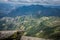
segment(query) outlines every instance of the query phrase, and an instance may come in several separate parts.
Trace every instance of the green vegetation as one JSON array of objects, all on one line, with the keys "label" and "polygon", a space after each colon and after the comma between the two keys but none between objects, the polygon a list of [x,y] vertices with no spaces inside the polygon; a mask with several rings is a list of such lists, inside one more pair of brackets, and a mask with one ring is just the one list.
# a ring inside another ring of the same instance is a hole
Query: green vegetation
[{"label": "green vegetation", "polygon": [[60,17],[53,17],[55,16],[45,17],[45,16],[37,18],[32,16],[28,16],[30,15],[26,16],[18,16],[14,18],[8,17],[4,17],[0,19],[0,30],[25,30],[24,35],[29,36],[37,37],[42,38],[52,38],[56,39],[60,37]]}]

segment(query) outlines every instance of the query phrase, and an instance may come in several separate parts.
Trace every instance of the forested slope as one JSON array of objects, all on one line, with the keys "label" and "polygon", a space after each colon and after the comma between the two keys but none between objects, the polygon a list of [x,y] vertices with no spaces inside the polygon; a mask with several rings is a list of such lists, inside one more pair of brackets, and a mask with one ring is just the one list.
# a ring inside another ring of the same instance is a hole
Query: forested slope
[{"label": "forested slope", "polygon": [[25,30],[24,35],[29,36],[37,37],[44,38],[60,38],[60,17],[50,16],[51,17],[46,17],[44,16],[39,18],[31,16],[32,15],[28,15],[26,16],[18,16],[14,18],[10,17],[4,17],[0,19],[0,30]]}]

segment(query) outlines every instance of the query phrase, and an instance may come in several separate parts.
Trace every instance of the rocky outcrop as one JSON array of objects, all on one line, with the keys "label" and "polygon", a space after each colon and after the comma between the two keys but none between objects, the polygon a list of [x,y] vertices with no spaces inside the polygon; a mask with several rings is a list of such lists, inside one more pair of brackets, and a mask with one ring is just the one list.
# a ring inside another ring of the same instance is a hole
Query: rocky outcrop
[{"label": "rocky outcrop", "polygon": [[0,31],[0,39],[20,39],[23,34],[24,31]]}]

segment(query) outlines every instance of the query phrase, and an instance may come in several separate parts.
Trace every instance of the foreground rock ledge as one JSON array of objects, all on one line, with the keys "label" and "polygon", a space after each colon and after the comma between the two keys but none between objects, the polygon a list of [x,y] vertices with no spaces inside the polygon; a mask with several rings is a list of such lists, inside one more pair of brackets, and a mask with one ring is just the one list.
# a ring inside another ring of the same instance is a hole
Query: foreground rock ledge
[{"label": "foreground rock ledge", "polygon": [[7,40],[11,39],[15,39],[20,40],[20,39],[24,32],[24,30],[10,30],[8,31],[0,31],[0,40],[9,39]]}]

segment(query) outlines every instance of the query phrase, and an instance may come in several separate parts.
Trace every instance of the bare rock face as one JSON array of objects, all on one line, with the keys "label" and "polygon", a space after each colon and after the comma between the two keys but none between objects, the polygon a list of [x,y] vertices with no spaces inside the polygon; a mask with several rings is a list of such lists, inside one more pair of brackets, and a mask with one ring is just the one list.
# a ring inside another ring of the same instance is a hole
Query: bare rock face
[{"label": "bare rock face", "polygon": [[16,31],[0,31],[0,40],[2,38],[6,38],[14,34]]},{"label": "bare rock face", "polygon": [[13,36],[17,37],[16,38],[20,37],[20,39],[23,34],[23,31],[0,31],[0,39],[11,38],[15,38]]},{"label": "bare rock face", "polygon": [[42,38],[32,37],[26,36],[22,36],[21,40],[54,40],[52,39],[46,39]]}]

